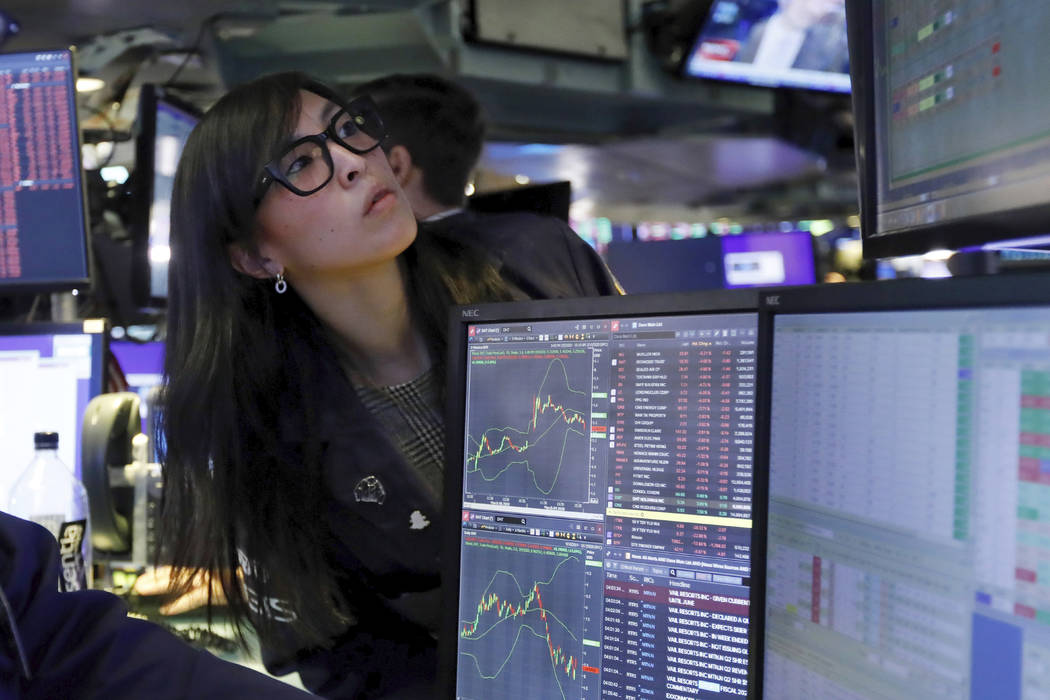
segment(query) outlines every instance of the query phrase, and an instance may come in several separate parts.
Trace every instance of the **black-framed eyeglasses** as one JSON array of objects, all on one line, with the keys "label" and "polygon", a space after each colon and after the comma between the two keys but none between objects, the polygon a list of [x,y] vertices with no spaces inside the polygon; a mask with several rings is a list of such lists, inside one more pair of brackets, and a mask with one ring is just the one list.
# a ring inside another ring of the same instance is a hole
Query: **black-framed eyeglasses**
[{"label": "black-framed eyeglasses", "polygon": [[386,132],[376,106],[372,99],[366,96],[354,100],[334,114],[325,130],[317,134],[302,137],[287,146],[278,157],[266,164],[257,188],[255,202],[260,202],[270,184],[277,182],[295,194],[301,196],[308,196],[326,186],[333,176],[334,167],[330,151],[326,142],[331,140],[355,154],[363,155],[377,148],[385,138]]}]

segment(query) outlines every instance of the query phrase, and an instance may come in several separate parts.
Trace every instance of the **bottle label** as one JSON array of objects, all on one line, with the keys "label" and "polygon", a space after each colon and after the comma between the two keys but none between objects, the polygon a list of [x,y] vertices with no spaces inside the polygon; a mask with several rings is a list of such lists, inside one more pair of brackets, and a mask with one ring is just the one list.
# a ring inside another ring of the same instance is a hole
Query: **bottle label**
[{"label": "bottle label", "polygon": [[67,592],[87,589],[87,574],[82,547],[86,533],[86,519],[61,523],[58,540],[60,546],[61,564],[60,591]]},{"label": "bottle label", "polygon": [[62,513],[56,514],[38,514],[30,516],[28,519],[46,528],[57,541],[61,527],[65,517]]}]

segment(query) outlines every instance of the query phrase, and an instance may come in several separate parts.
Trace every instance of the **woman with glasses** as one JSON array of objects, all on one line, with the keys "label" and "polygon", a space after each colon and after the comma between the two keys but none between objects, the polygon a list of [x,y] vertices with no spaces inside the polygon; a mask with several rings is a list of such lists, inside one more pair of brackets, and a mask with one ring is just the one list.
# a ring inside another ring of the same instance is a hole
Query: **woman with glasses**
[{"label": "woman with glasses", "polygon": [[191,135],[180,159],[173,195],[166,376],[160,429],[165,447],[164,535],[169,559],[180,564],[184,583],[206,571],[238,571],[219,583],[237,622],[250,621],[261,640],[264,662],[276,674],[298,671],[306,687],[329,697],[428,697],[435,672],[444,437],[442,388],[447,312],[450,304],[614,293],[615,282],[581,240],[526,240],[516,251],[496,251],[435,235],[416,236],[416,222],[382,152],[383,123],[367,96],[346,104],[335,91],[298,73],[272,75],[231,91],[210,110]]}]

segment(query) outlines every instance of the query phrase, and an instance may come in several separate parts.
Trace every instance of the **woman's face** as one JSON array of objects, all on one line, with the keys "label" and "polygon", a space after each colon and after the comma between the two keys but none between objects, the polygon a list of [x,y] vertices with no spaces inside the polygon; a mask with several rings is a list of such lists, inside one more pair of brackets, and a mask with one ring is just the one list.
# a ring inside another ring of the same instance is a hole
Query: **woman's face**
[{"label": "woman's face", "polygon": [[[382,149],[378,148],[359,156],[330,140],[327,145],[333,162],[333,178],[320,190],[305,197],[297,195],[275,182],[269,186],[259,205],[256,215],[256,236],[260,255],[282,271],[292,284],[351,276],[390,262],[410,245],[416,235],[416,223],[407,199],[397,183]],[[298,122],[288,141],[324,131],[338,107],[333,103],[311,92],[300,91],[301,108]]]}]

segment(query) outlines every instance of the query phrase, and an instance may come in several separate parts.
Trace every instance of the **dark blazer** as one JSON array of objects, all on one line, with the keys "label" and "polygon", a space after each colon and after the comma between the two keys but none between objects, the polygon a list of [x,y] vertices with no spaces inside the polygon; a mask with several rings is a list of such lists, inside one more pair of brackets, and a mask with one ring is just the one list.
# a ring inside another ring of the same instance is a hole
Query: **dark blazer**
[{"label": "dark blazer", "polygon": [[[361,403],[338,363],[326,362],[315,389],[322,406],[320,426],[299,426],[291,416],[283,434],[304,436],[307,429],[318,431],[324,448],[323,469],[332,498],[324,516],[333,538],[325,544],[337,570],[355,573],[344,580],[343,592],[355,608],[356,622],[327,649],[303,649],[288,634],[284,644],[279,635],[263,643],[263,660],[270,672],[279,675],[298,670],[304,685],[321,696],[336,698],[432,698],[436,669],[436,648],[443,518],[440,503],[415,470],[406,464],[378,421]],[[501,277],[511,285],[517,298],[534,299],[608,295],[623,292],[599,256],[561,220],[530,214],[483,214],[467,211],[420,226],[419,236],[442,235],[470,245],[479,245],[492,256]]]},{"label": "dark blazer", "polygon": [[518,288],[522,299],[542,299],[623,294],[623,290],[598,254],[564,222],[557,218],[522,212],[491,214],[466,210],[436,221],[420,224],[420,236],[432,232],[479,245],[492,254],[497,261],[503,278]]},{"label": "dark blazer", "polygon": [[149,698],[228,698],[255,697],[288,700],[311,697],[300,690],[246,668],[222,660],[203,650],[195,649],[155,624],[127,617],[124,602],[107,592],[94,590],[60,593],[57,586],[60,574],[59,551],[55,539],[43,527],[0,512],[0,698],[96,698],[110,700]]}]

